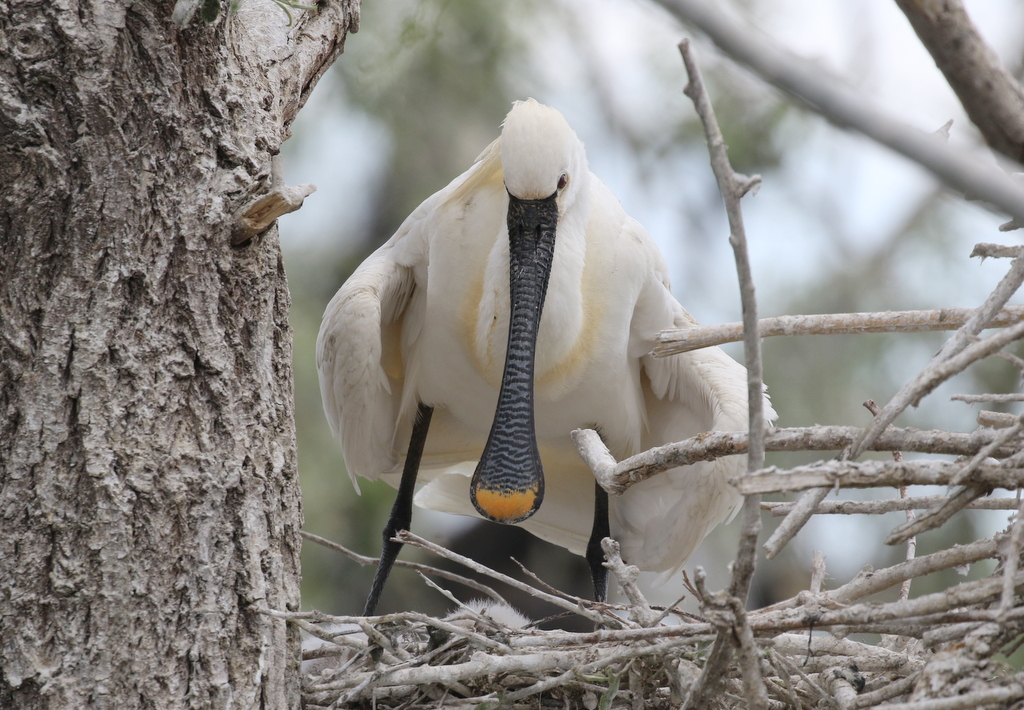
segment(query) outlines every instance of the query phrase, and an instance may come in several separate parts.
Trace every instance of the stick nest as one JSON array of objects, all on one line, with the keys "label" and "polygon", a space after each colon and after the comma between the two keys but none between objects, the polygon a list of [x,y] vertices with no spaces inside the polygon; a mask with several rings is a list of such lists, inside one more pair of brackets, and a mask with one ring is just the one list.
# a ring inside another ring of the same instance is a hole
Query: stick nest
[{"label": "stick nest", "polygon": [[[443,620],[410,612],[367,618],[277,612],[319,639],[322,645],[304,653],[303,701],[306,708],[680,708],[709,671],[716,686],[703,708],[749,708],[745,664],[755,663],[770,708],[864,708],[877,706],[919,710],[1014,706],[1024,700],[1024,677],[1005,661],[1024,640],[1024,573],[1007,572],[1020,566],[1019,543],[1013,563],[1006,565],[1006,554],[1014,548],[1012,528],[995,536],[874,571],[866,569],[844,585],[829,591],[806,591],[766,609],[748,612],[725,592],[708,593],[699,570],[690,591],[700,599],[703,619],[647,606],[634,585],[629,606],[605,605],[561,595],[585,617],[604,619],[603,627],[587,634],[537,629],[509,616],[506,606],[493,601],[471,603]],[[1001,562],[988,578],[960,583],[938,593],[886,603],[860,601],[880,590],[941,568],[959,567],[992,556]],[[723,662],[712,655],[713,642],[719,633],[736,637],[737,653]],[[612,554],[610,563],[621,585],[632,586],[632,569]],[[875,644],[850,638],[859,633],[882,634]],[[751,633],[744,642],[743,621]]]}]

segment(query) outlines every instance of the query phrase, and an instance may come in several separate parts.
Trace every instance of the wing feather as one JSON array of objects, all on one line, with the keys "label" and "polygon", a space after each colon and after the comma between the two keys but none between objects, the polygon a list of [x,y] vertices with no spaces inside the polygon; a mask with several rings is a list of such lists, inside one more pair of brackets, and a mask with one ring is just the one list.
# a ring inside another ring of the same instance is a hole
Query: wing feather
[{"label": "wing feather", "polygon": [[446,210],[485,183],[501,180],[500,143],[497,139],[482,152],[472,167],[416,208],[388,241],[366,259],[339,290],[326,308],[317,341],[317,366],[324,409],[333,435],[340,441],[348,472],[358,492],[357,475],[373,480],[395,469],[405,452],[396,449],[396,435],[408,434],[416,409],[415,362],[407,362],[403,354],[413,353],[422,325],[430,235]]},{"label": "wing feather", "polygon": [[[665,577],[678,571],[710,530],[734,513],[741,498],[727,481],[746,467],[744,456],[733,456],[669,470],[632,487],[613,503],[613,531],[623,543],[623,557],[643,570],[663,572]],[[642,383],[647,417],[642,448],[646,449],[678,441],[709,431],[746,430],[747,414],[746,369],[718,348],[708,348],[658,359],[648,354],[641,356]],[[682,327],[697,323],[669,292],[667,270],[660,255],[654,252],[648,281],[636,307],[633,323],[636,341],[649,353],[656,331],[666,327]],[[771,421],[776,416],[766,398],[766,416]]]},{"label": "wing feather", "polygon": [[341,443],[347,469],[358,491],[357,475],[373,480],[395,466],[394,437],[404,375],[400,347],[402,317],[415,289],[412,269],[402,265],[395,259],[394,242],[390,241],[365,260],[332,299],[325,312],[317,342],[317,364],[323,405],[332,433]]}]

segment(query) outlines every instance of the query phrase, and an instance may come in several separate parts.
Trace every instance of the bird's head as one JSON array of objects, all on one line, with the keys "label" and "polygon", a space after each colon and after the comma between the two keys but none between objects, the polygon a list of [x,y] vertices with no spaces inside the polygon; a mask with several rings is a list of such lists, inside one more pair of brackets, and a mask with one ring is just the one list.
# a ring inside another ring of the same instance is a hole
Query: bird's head
[{"label": "bird's head", "polygon": [[590,174],[583,145],[561,113],[532,99],[516,102],[503,123],[501,138],[501,159],[506,189],[511,197],[521,200],[538,200],[553,197],[562,215],[573,202]]}]

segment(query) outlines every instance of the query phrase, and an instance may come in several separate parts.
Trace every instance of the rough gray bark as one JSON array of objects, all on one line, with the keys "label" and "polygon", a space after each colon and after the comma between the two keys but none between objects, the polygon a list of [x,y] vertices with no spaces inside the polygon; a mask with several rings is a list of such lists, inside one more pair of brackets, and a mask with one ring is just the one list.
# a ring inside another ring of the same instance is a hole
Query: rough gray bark
[{"label": "rough gray bark", "polygon": [[298,18],[294,27],[269,0],[246,0],[237,16],[180,28],[171,23],[172,1],[80,0],[34,3],[0,0],[0,708],[298,707],[298,640],[284,623],[259,613],[257,608],[298,608],[300,507],[293,421],[289,296],[275,227],[238,248],[230,246],[234,211],[269,188],[269,167],[296,113],[357,22],[358,2],[345,0]]}]

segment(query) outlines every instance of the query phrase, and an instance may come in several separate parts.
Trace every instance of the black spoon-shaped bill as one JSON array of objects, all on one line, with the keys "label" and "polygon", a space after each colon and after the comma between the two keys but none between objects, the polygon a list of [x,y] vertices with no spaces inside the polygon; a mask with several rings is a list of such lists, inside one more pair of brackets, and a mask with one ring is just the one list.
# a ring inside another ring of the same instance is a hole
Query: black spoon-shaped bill
[{"label": "black spoon-shaped bill", "polygon": [[534,200],[523,200],[510,195],[507,217],[510,247],[510,313],[507,352],[495,415],[486,444],[471,481],[471,500],[481,515],[493,521],[510,524],[527,519],[540,508],[544,492],[544,475],[537,444],[534,415],[534,372],[536,341],[553,259],[558,212],[555,192],[550,197]]}]

